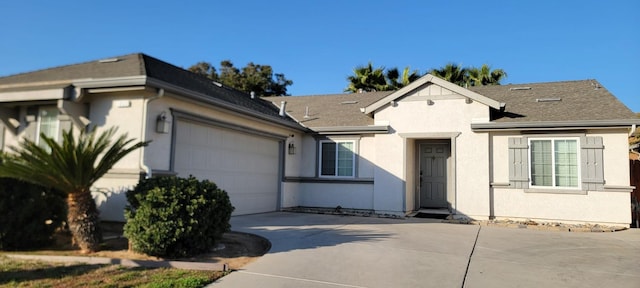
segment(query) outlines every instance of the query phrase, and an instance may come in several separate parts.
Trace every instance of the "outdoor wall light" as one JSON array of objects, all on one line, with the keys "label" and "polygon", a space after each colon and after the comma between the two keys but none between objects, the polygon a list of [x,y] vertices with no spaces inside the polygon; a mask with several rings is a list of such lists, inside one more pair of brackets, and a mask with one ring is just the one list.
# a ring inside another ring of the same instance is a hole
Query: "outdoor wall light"
[{"label": "outdoor wall light", "polygon": [[434,105],[434,101],[433,101],[430,99],[428,99],[427,102],[428,105]]},{"label": "outdoor wall light", "polygon": [[171,124],[167,118],[166,113],[164,111],[157,117],[156,130],[157,133],[166,134],[170,132],[170,124]]},{"label": "outdoor wall light", "polygon": [[288,154],[291,155],[295,155],[296,149],[296,148],[293,142],[292,142],[288,144]]}]

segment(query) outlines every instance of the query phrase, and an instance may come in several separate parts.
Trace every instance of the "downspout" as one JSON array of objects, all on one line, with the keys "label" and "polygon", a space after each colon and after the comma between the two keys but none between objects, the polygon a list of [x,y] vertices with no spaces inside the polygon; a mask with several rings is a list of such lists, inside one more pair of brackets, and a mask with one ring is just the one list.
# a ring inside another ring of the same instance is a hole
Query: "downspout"
[{"label": "downspout", "polygon": [[[145,99],[143,103],[142,122],[141,136],[140,137],[141,141],[144,141],[146,135],[148,107],[149,103],[160,98],[164,96],[165,91],[163,88],[159,88],[156,95],[152,97]],[[144,163],[144,156],[146,147],[142,147],[140,150],[140,154],[139,163],[140,167],[145,173],[145,178],[152,178],[152,172],[150,168]]]}]

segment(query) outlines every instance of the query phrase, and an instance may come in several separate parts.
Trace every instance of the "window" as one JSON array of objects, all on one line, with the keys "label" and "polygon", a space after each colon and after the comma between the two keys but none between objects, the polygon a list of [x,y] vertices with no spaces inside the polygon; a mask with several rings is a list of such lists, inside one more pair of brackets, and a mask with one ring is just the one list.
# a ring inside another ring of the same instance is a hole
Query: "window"
[{"label": "window", "polygon": [[42,147],[48,146],[44,141],[40,141],[40,134],[44,134],[46,136],[57,140],[58,136],[58,125],[59,127],[58,118],[58,109],[55,107],[44,107],[39,109],[38,118],[38,123],[36,137],[36,143]]},{"label": "window", "polygon": [[354,177],[355,157],[354,149],[355,145],[355,141],[320,141],[320,175],[323,176],[350,177]]},{"label": "window", "polygon": [[529,143],[530,145],[530,178],[532,187],[554,187],[579,188],[579,178],[578,139],[531,139]]},{"label": "window", "polygon": [[605,182],[604,175],[604,152],[603,137],[580,135],[572,137],[525,137],[512,137],[508,138],[509,152],[509,187],[516,189],[543,188],[542,190],[552,190],[566,193],[570,190],[593,191],[603,191]]}]

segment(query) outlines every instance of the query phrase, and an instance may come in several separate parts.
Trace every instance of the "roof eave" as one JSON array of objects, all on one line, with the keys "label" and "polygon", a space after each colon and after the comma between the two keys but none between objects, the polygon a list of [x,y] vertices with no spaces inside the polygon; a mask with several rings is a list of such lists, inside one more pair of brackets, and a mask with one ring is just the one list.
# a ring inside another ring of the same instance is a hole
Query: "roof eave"
[{"label": "roof eave", "polygon": [[288,121],[283,119],[262,114],[246,108],[223,101],[202,93],[197,92],[160,80],[146,76],[130,76],[128,77],[120,77],[93,79],[81,79],[75,80],[71,83],[78,89],[104,88],[130,86],[137,86],[142,85],[151,86],[157,88],[161,88],[179,95],[185,96],[192,99],[223,108],[242,114],[268,121],[277,124],[305,132],[309,130],[295,122]]},{"label": "roof eave", "polygon": [[82,89],[95,88],[116,87],[129,86],[146,85],[148,76],[141,75],[143,76],[112,77],[110,78],[88,79],[78,79],[71,82],[74,87]]},{"label": "roof eave", "polygon": [[310,130],[295,122],[293,122],[280,118],[258,113],[250,109],[238,106],[218,99],[202,93],[197,92],[187,89],[153,78],[147,78],[147,85],[149,85],[158,88],[162,88],[170,92],[212,105],[226,109],[234,112],[253,117],[283,126],[305,132]]},{"label": "roof eave", "polygon": [[480,123],[472,123],[471,126],[472,130],[477,131],[507,131],[530,130],[562,130],[574,128],[590,129],[588,128],[597,129],[620,127],[625,127],[640,124],[640,119],[615,119],[611,120],[592,120],[570,121],[552,121],[520,122],[502,122]]},{"label": "roof eave", "polygon": [[389,125],[368,125],[366,126],[342,126],[320,127],[308,127],[310,129],[318,134],[325,135],[330,134],[334,135],[345,134],[385,134],[389,132]]}]

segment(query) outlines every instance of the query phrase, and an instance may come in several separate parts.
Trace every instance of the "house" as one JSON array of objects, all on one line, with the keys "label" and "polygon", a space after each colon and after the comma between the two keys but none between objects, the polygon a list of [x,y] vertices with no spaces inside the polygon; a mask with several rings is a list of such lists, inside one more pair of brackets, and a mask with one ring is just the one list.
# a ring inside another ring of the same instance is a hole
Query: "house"
[{"label": "house", "polygon": [[153,141],[149,146],[122,159],[96,186],[96,198],[104,220],[122,220],[122,209],[126,203],[123,192],[137,182],[140,176],[177,175],[211,179],[228,192],[238,215],[274,211],[289,207],[338,207],[372,210],[378,213],[402,215],[423,209],[453,214],[456,218],[503,218],[582,223],[586,222],[628,226],[631,221],[628,152],[628,137],[640,120],[599,83],[593,80],[463,88],[428,74],[398,91],[331,95],[259,98],[239,92],[144,54],[133,54],[124,56],[21,74],[0,78],[0,112],[3,146],[16,144],[22,136],[37,140],[39,132],[55,135],[67,127],[93,125],[100,127],[119,126],[121,131],[140,139]]},{"label": "house", "polygon": [[231,195],[236,214],[246,214],[277,210],[284,163],[284,143],[292,134],[300,138],[308,130],[287,117],[280,116],[278,108],[266,101],[226,87],[180,68],[143,54],[132,54],[122,56],[4,77],[0,78],[0,139],[3,147],[16,144],[24,137],[38,142],[40,133],[58,137],[60,132],[71,127],[82,128],[89,124],[101,129],[114,126],[119,127],[118,133],[124,133],[139,140],[152,140],[149,146],[135,151],[118,162],[112,170],[95,184],[95,197],[103,220],[124,221],[123,210],[126,204],[125,191],[138,183],[141,176],[168,175],[195,176],[201,178],[211,178]]}]

